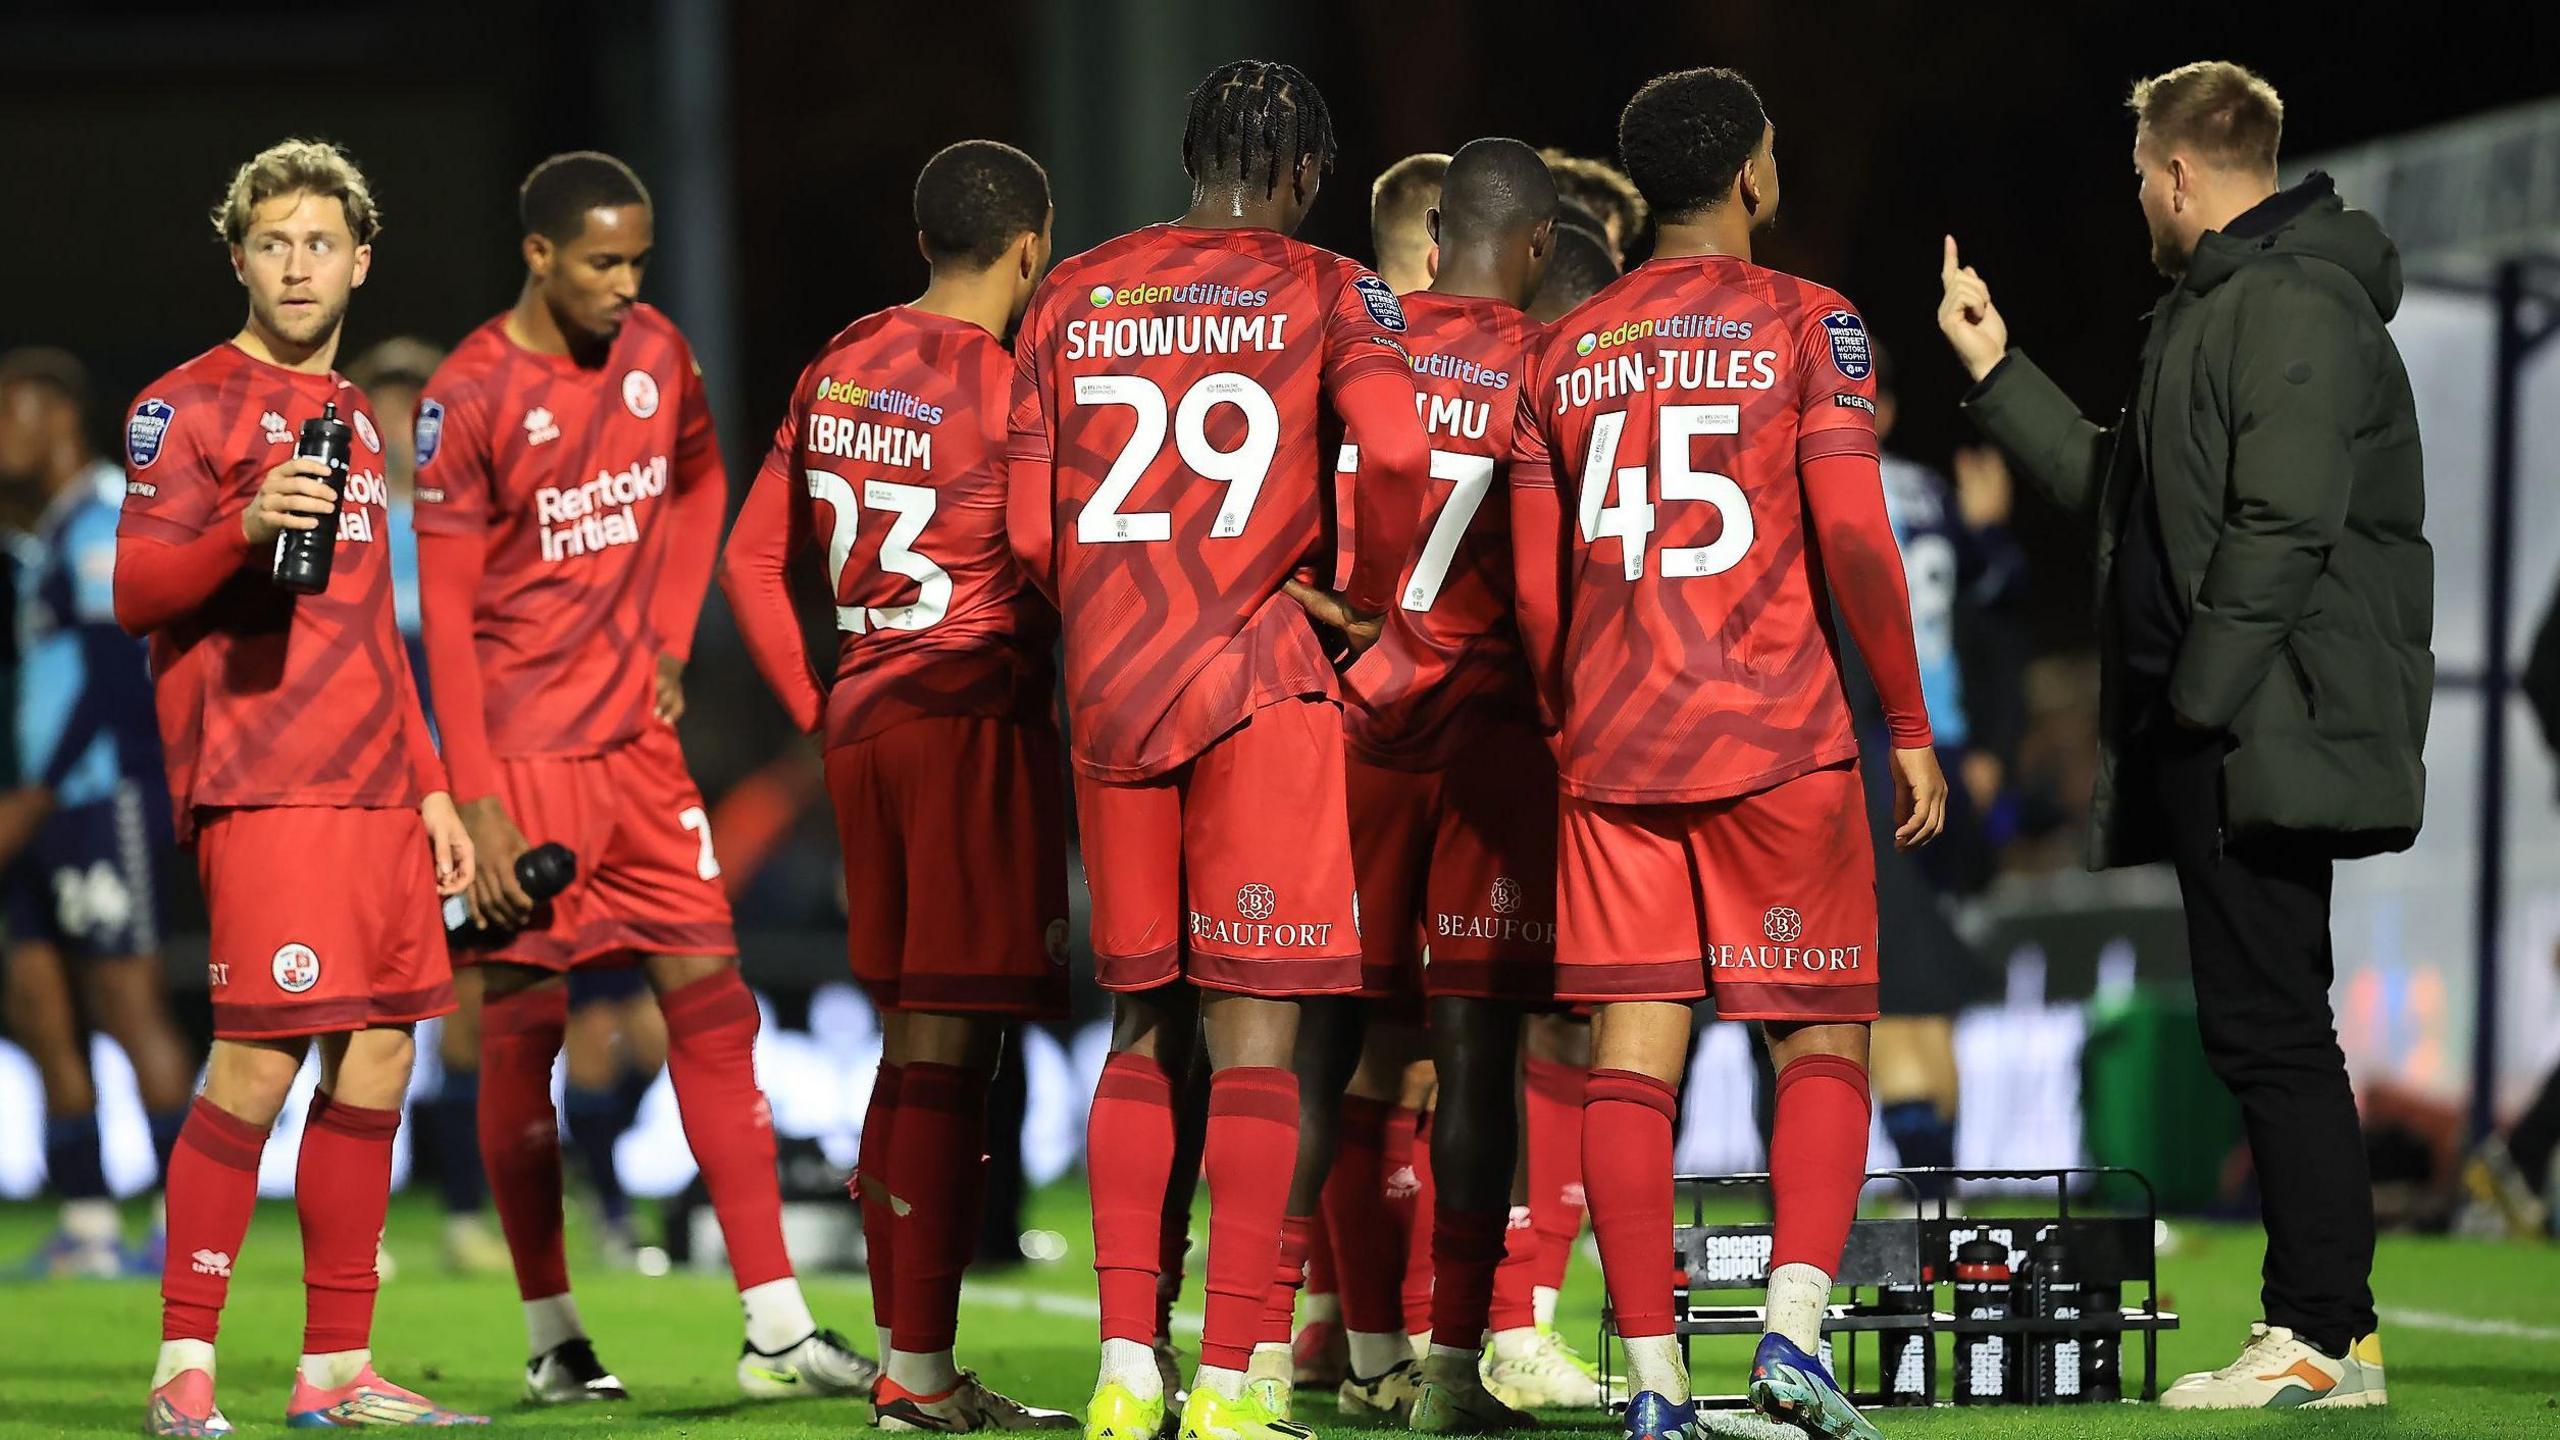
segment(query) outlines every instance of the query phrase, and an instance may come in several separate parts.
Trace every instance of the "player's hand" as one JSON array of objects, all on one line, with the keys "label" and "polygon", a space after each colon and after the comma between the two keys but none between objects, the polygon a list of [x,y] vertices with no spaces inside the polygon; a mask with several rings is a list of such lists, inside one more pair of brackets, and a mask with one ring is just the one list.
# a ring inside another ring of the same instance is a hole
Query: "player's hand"
[{"label": "player's hand", "polygon": [[1891,749],[1890,758],[1894,787],[1896,828],[1894,839],[1897,850],[1911,850],[1932,842],[1943,830],[1948,791],[1934,748],[1925,746]]},{"label": "player's hand", "polygon": [[516,880],[516,860],[531,847],[496,795],[479,798],[460,807],[460,818],[478,859],[470,882],[468,902],[475,922],[485,927],[519,928],[531,917],[535,903]]},{"label": "player's hand", "polygon": [[420,805],[420,813],[426,829],[434,861],[438,894],[443,898],[464,894],[472,886],[475,868],[475,852],[472,839],[447,792],[435,792],[426,796]]},{"label": "player's hand", "polygon": [[329,470],[323,461],[306,457],[288,459],[268,471],[242,518],[244,534],[253,547],[271,544],[281,532],[312,530],[339,508],[338,496],[324,483]]},{"label": "player's hand", "polygon": [[655,685],[654,711],[658,719],[671,725],[677,722],[685,712],[686,704],[682,681],[684,661],[674,656],[662,653],[657,657]]},{"label": "player's hand", "polygon": [[1350,654],[1359,655],[1375,643],[1382,630],[1384,615],[1363,615],[1351,606],[1344,597],[1295,578],[1284,583],[1284,590],[1312,619],[1341,633]]},{"label": "player's hand", "polygon": [[1977,531],[2005,525],[2013,512],[2014,481],[2002,451],[1991,445],[1960,446],[1953,454],[1951,467],[1960,517],[1967,529]]},{"label": "player's hand", "polygon": [[1937,312],[1938,324],[1973,380],[1980,381],[1994,368],[2009,349],[2007,325],[1992,302],[1988,288],[1973,267],[1959,265],[1956,241],[1951,235],[1945,237],[1941,277],[1943,293]]}]

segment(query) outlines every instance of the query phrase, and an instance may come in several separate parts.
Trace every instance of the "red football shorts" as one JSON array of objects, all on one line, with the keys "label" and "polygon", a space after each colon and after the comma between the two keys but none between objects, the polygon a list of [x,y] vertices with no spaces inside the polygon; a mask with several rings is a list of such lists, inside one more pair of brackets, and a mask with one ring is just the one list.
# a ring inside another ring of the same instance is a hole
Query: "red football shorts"
[{"label": "red football shorts", "polygon": [[1353,757],[1348,764],[1351,835],[1362,905],[1363,993],[1408,1017],[1417,994],[1546,1003],[1555,999],[1557,769],[1545,739],[1525,725],[1493,726],[1442,771],[1391,770]]},{"label": "red football shorts", "polygon": [[207,810],[194,844],[209,915],[209,971],[214,1033],[222,1039],[249,1040],[311,1035],[409,1023],[451,1012],[455,1001],[430,848],[415,810],[297,807]]},{"label": "red football shorts", "polygon": [[455,952],[459,960],[505,962],[561,971],[588,964],[627,965],[643,954],[731,955],[737,952],[732,919],[705,811],[673,728],[653,721],[634,739],[599,755],[500,758],[501,793],[510,815],[531,845],[560,842],[575,854],[578,874],[566,891],[537,908],[532,922],[503,943],[483,952]]},{"label": "red football shorts", "polygon": [[1859,776],[1853,763],[1818,770],[1754,794],[1701,804],[1645,806],[1593,802],[1566,794],[1560,805],[1558,995],[1576,1001],[1694,1000],[1712,993],[1721,1019],[1790,1022],[1862,1021],[1877,1018],[1877,916],[1873,858]]},{"label": "red football shorts", "polygon": [[1263,708],[1188,763],[1157,779],[1128,785],[1075,776],[1084,860],[1093,901],[1091,929],[1099,982],[1110,990],[1144,990],[1180,977],[1206,988],[1277,997],[1354,993],[1360,986],[1361,955],[1347,821],[1344,743],[1335,701],[1290,699]]},{"label": "red football shorts", "polygon": [[1058,737],[1051,726],[992,717],[928,715],[825,752],[825,769],[844,855],[850,967],[882,1009],[989,1013],[1043,1020],[1065,1015],[1068,1001],[1066,868],[1063,829],[1063,774]]}]

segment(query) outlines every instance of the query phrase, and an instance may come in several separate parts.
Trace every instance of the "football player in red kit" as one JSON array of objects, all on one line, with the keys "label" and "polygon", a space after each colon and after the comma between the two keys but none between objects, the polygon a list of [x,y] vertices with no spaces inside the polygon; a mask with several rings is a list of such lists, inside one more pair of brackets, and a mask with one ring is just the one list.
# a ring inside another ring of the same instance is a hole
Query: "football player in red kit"
[{"label": "football player in red kit", "polygon": [[1856,639],[1887,709],[1900,845],[1926,843],[1942,824],[1945,795],[1921,695],[1902,569],[1884,506],[1874,435],[1873,359],[1861,317],[1833,290],[1751,263],[1751,237],[1778,209],[1772,130],[1749,82],[1727,69],[1666,74],[1640,89],[1620,118],[1621,155],[1660,223],[1654,258],[1552,326],[1529,372],[1511,467],[1519,622],[1542,690],[1560,721],[1559,997],[1597,1005],[1584,1137],[1585,1186],[1634,1391],[1628,1436],[1690,1434],[1697,1423],[1673,1330],[1669,1272],[1673,1119],[1695,1001],[1713,993],[1721,1018],[1761,1021],[1777,1074],[1768,1326],[1752,1371],[1750,1397],[1772,1419],[1831,1437],[1872,1434],[1817,1359],[1820,1324],[1861,1182],[1869,1129],[1865,1037],[1876,1008],[1873,866],[1825,584]]},{"label": "football player in red kit", "polygon": [[[1299,1097],[1292,1061],[1300,997],[1355,992],[1361,978],[1335,670],[1302,604],[1319,606],[1367,642],[1415,537],[1426,458],[1395,295],[1360,265],[1288,238],[1312,202],[1334,150],[1329,115],[1311,81],[1287,65],[1245,61],[1218,68],[1194,90],[1182,147],[1193,203],[1179,222],[1148,227],[1062,263],[1034,298],[1022,328],[1010,449],[1011,540],[1033,579],[1061,601],[1071,742],[1100,981],[1117,997],[1114,1043],[1091,1110],[1088,1152],[1114,1159],[1091,1170],[1104,1354],[1087,1435],[1134,1440],[1154,1435],[1165,1398],[1152,1347],[1161,1209],[1175,1144],[1170,1085],[1203,1030],[1212,1068],[1204,1163],[1212,1208],[1201,1363],[1182,1416],[1183,1435],[1228,1440],[1304,1435],[1246,1389],[1246,1370],[1279,1257],[1285,1171],[1296,1151]],[[1346,593],[1284,593],[1298,567],[1333,559],[1317,427],[1328,404],[1367,454],[1352,500]]]},{"label": "football player in red kit", "polygon": [[[1455,152],[1428,220],[1436,257],[1431,288],[1406,296],[1406,338],[1431,451],[1425,539],[1407,568],[1380,640],[1347,671],[1350,811],[1361,893],[1368,992],[1379,997],[1426,996],[1438,1089],[1431,1138],[1437,1212],[1415,1217],[1434,1232],[1430,1346],[1410,1412],[1413,1429],[1435,1433],[1491,1433],[1536,1423],[1487,1394],[1478,1369],[1494,1271],[1503,1254],[1517,1151],[1516,1048],[1523,1006],[1553,1001],[1555,771],[1512,620],[1508,505],[1488,502],[1520,408],[1517,394],[1539,329],[1521,310],[1538,285],[1552,239],[1558,192],[1536,150],[1514,139],[1478,139]],[[1341,1264],[1386,1267],[1393,1257],[1356,1254],[1360,1236],[1336,1236]]]},{"label": "football player in red kit", "polygon": [[[725,550],[720,579],[751,655],[801,731],[820,738],[843,846],[851,963],[883,1016],[884,1050],[863,1130],[857,1184],[886,1369],[873,1402],[883,1428],[948,1432],[1077,1428],[1072,1414],[1022,1406],[955,1366],[953,1348],[962,1271],[976,1244],[983,1198],[987,1091],[1007,1021],[1061,1018],[1066,1011],[1063,772],[1053,714],[1055,612],[1023,578],[1007,545],[1004,452],[1013,367],[1000,339],[1020,317],[1048,260],[1052,211],[1045,171],[1018,148],[975,139],[944,148],[922,168],[913,195],[918,242],[932,275],[921,298],[853,321],[805,369]],[[793,555],[817,551],[842,639],[830,688],[812,674],[785,573]]]},{"label": "football player in red kit", "polygon": [[[215,1037],[204,1080],[168,1164],[162,1343],[144,1430],[153,1435],[223,1435],[232,1428],[214,1403],[214,1342],[232,1271],[255,1205],[260,1153],[315,1038],[322,1072],[305,1124],[295,1182],[309,1310],[288,1425],[487,1423],[445,1410],[375,1375],[369,1348],[393,1147],[413,1055],[412,1024],[454,1008],[436,896],[459,894],[472,882],[473,846],[453,806],[394,621],[381,438],[363,394],[331,369],[351,291],[365,280],[379,223],[366,180],[344,153],[321,141],[283,141],[241,166],[213,216],[250,305],[239,334],[146,386],[129,415],[113,602],[123,627],[148,638],[178,836],[194,847],[210,916],[209,973]],[[325,590],[297,596],[271,579],[279,537],[334,526],[333,565]],[[329,466],[293,455],[302,426],[331,412],[352,431],[343,496],[324,483]]]},{"label": "football player in red kit", "polygon": [[[599,1362],[572,1300],[562,1243],[561,1167],[550,1077],[565,1036],[570,968],[640,963],[666,1017],[669,1069],[688,1142],[704,1174],[743,1304],[746,1334],[735,1374],[750,1397],[868,1393],[878,1368],[812,1320],[783,1244],[771,1117],[753,1070],[759,1007],[738,974],[731,921],[704,809],[673,730],[684,704],[681,673],[716,554],[726,488],[697,367],[674,325],[635,297],[652,247],[652,207],[638,179],[612,156],[574,151],[538,165],[520,191],[527,278],[516,303],[462,340],[428,383],[418,409],[416,517],[428,664],[443,745],[482,864],[470,898],[475,918],[505,937],[463,958],[483,965],[480,1140],[489,1182],[513,1257],[529,1335],[525,1396],[538,1403],[624,1398],[623,1384]],[[576,856],[576,881],[539,905],[519,885],[514,862],[534,843],[562,843]]]}]

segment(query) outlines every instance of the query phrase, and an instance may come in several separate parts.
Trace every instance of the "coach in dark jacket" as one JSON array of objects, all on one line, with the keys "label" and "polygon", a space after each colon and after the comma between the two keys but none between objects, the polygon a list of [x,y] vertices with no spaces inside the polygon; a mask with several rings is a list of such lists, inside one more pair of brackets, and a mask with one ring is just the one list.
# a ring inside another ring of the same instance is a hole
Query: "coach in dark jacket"
[{"label": "coach in dark jacket", "polygon": [[1940,324],[1977,382],[1964,408],[2054,498],[2095,522],[2103,752],[2093,810],[2093,866],[2171,860],[2181,882],[2205,1050],[2243,1106],[2266,1222],[2265,1323],[2251,1347],[2309,1346],[2319,1362],[2295,1371],[2268,1349],[2239,1368],[2173,1386],[2168,1404],[2208,1406],[2381,1403],[2381,1367],[2369,1281],[2374,1226],[2362,1140],[2327,997],[2333,974],[2328,924],[2332,860],[2407,848],[2422,823],[2424,740],[2432,688],[2432,580],[2414,399],[2386,323],[2402,297],[2397,250],[2369,215],[2344,207],[2324,174],[2279,192],[2274,178],[2281,105],[2264,81],[2233,64],[2188,65],[2136,88],[2136,161],[2157,264],[2174,282],[2152,313],[2131,399],[2112,428],[2093,424],[2008,338],[1985,284],[1947,241]]}]

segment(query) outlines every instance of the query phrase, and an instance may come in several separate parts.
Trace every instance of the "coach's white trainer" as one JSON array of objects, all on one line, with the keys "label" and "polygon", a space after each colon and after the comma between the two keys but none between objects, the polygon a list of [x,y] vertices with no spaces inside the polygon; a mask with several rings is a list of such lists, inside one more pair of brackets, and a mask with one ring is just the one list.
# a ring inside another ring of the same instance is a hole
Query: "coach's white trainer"
[{"label": "coach's white trainer", "polygon": [[2257,1322],[2251,1325],[2251,1339],[2233,1362],[2216,1370],[2189,1373],[2163,1392],[2160,1402],[2164,1409],[2233,1409],[2334,1408],[2380,1406],[2387,1403],[2384,1366],[2378,1333],[2357,1339],[2344,1357],[2331,1358],[2298,1337],[2289,1328]]},{"label": "coach's white trainer", "polygon": [[882,1373],[879,1364],[858,1353],[832,1330],[820,1329],[778,1352],[765,1352],[743,1343],[736,1374],[741,1391],[751,1398],[768,1399],[810,1395],[833,1396],[869,1396]]}]

